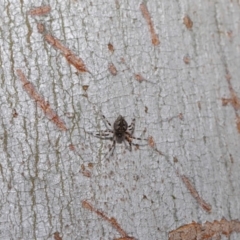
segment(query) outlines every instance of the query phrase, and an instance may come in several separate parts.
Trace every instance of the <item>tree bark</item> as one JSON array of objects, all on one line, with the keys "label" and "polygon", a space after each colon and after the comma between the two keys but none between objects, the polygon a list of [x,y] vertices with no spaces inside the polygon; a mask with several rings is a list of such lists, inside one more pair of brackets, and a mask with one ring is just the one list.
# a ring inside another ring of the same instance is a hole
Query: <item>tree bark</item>
[{"label": "tree bark", "polygon": [[[1,87],[0,168],[0,239],[150,239],[220,239],[226,236],[233,240],[239,239],[240,235],[240,177],[239,148],[240,132],[240,84],[239,79],[240,5],[238,1],[146,1],[52,1],[43,6],[24,1],[7,0],[0,3],[1,17],[0,58]],[[119,115],[123,116],[129,126],[135,118],[134,136],[126,135],[126,140],[119,142],[110,154],[109,149],[113,143],[113,124]],[[130,152],[129,143],[133,144]]]}]

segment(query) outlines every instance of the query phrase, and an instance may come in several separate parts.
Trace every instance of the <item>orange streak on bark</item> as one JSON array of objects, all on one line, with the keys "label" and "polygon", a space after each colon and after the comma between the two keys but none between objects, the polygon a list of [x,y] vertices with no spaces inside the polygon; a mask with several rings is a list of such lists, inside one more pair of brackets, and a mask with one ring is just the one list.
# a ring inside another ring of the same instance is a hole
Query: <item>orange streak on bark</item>
[{"label": "orange streak on bark", "polygon": [[62,52],[65,55],[71,54],[71,51],[67,48],[57,39],[51,35],[50,34],[46,34],[44,37],[45,40],[51,45]]},{"label": "orange streak on bark", "polygon": [[135,79],[141,83],[141,82],[145,80],[145,78],[140,74],[135,74]]},{"label": "orange streak on bark", "polygon": [[231,104],[234,109],[236,117],[236,119],[235,119],[238,132],[240,133],[240,117],[238,112],[240,109],[240,100],[237,95],[233,88],[231,81],[231,74],[226,69],[226,75],[225,77],[227,81],[229,90],[231,95],[231,98],[222,98],[222,105],[225,106],[229,104]]},{"label": "orange streak on bark", "polygon": [[189,16],[187,14],[183,19],[183,21],[185,25],[188,29],[191,29],[193,25],[193,23]]},{"label": "orange streak on bark", "polygon": [[23,85],[23,87],[25,90],[29,95],[32,98],[36,101],[38,106],[42,109],[45,115],[53,122],[57,125],[57,127],[64,131],[67,130],[67,129],[64,123],[60,118],[50,107],[49,103],[46,101],[44,99],[35,89],[32,83],[28,81],[26,77],[23,72],[19,69],[16,70],[16,71]]},{"label": "orange streak on bark", "polygon": [[136,238],[132,237],[127,236],[127,237],[116,238],[113,240],[136,240],[134,239]]},{"label": "orange streak on bark", "polygon": [[107,217],[104,213],[96,209],[89,203],[85,200],[83,201],[82,202],[82,206],[87,209],[95,213],[106,221],[110,223],[120,234],[123,238],[127,238],[128,236],[126,232],[121,228],[119,224],[116,220],[116,219],[112,217],[112,218]]},{"label": "orange streak on bark", "polygon": [[117,70],[114,64],[112,63],[110,64],[109,64],[108,68],[110,72],[113,76],[116,76],[117,74]]},{"label": "orange streak on bark", "polygon": [[55,232],[54,235],[54,239],[57,240],[62,240],[62,237],[60,237],[59,232]]},{"label": "orange streak on bark", "polygon": [[180,175],[177,171],[177,174],[182,180],[185,185],[190,192],[191,194],[196,200],[201,207],[206,211],[210,213],[211,212],[211,208],[212,208],[210,204],[209,204],[204,200],[202,199],[197,191],[189,179],[184,175]]},{"label": "orange streak on bark", "polygon": [[88,72],[88,71],[82,59],[78,57],[74,54],[71,51],[71,50],[66,47],[57,39],[51,35],[50,34],[46,34],[44,37],[45,40],[51,45],[62,52],[67,61],[72,65],[78,70],[81,72]]},{"label": "orange streak on bark", "polygon": [[196,240],[194,239],[202,240],[213,239],[211,238],[217,239],[221,239],[221,234],[222,234],[228,237],[234,232],[236,232],[240,233],[240,222],[236,220],[228,221],[227,220],[223,218],[222,220],[218,221],[211,222],[207,222],[203,224],[201,224],[194,222],[182,226],[173,231],[169,232],[169,240]]},{"label": "orange streak on bark", "polygon": [[143,2],[141,5],[140,3],[140,9],[142,13],[142,14],[146,21],[149,26],[150,31],[152,40],[152,44],[155,45],[155,46],[160,44],[160,42],[158,36],[155,32],[153,25],[153,22],[152,22],[150,14],[147,7]]},{"label": "orange streak on bark", "polygon": [[81,72],[88,72],[88,71],[82,59],[73,54],[74,53],[69,52],[69,53],[64,55],[68,62],[74,66],[75,68]]},{"label": "orange streak on bark", "polygon": [[222,98],[222,105],[225,106],[229,104],[231,104],[235,111],[240,110],[240,99],[236,96],[235,92],[231,92],[232,98]]},{"label": "orange streak on bark", "polygon": [[28,14],[32,16],[38,16],[42,15],[47,14],[51,11],[51,7],[49,6],[39,6],[41,7],[37,7],[29,11]]},{"label": "orange streak on bark", "polygon": [[108,47],[109,51],[114,52],[114,46],[110,43],[108,43]]},{"label": "orange streak on bark", "polygon": [[155,148],[156,146],[155,142],[152,136],[149,136],[148,141],[148,143],[151,148]]}]

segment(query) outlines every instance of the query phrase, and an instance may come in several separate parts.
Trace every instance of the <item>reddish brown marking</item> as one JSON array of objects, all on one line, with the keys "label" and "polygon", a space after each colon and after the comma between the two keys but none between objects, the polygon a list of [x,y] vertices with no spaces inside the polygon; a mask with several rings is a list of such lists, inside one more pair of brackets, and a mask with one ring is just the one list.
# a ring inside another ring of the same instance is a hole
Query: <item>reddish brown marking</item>
[{"label": "reddish brown marking", "polygon": [[185,15],[184,19],[183,17],[183,22],[187,28],[187,29],[191,29],[193,25],[193,23],[189,16],[187,15]]},{"label": "reddish brown marking", "polygon": [[45,40],[51,45],[62,52],[65,55],[71,54],[71,51],[63,45],[62,45],[60,41],[52,36],[53,35],[48,34],[47,33],[44,37]]},{"label": "reddish brown marking", "polygon": [[184,120],[184,117],[182,113],[179,113],[179,114],[168,119],[168,122],[172,121],[173,119],[178,118],[181,120]]},{"label": "reddish brown marking", "polygon": [[54,235],[54,239],[57,240],[62,240],[62,237],[60,237],[59,232],[55,232]]},{"label": "reddish brown marking", "polygon": [[152,40],[152,44],[155,46],[159,45],[160,43],[158,36],[155,32],[153,25],[153,22],[152,22],[150,14],[147,7],[143,2],[141,5],[140,3],[140,9],[142,13],[142,14],[146,21],[149,26],[150,31]]},{"label": "reddish brown marking", "polygon": [[37,23],[37,28],[39,33],[43,34],[45,30],[45,26],[41,23]]},{"label": "reddish brown marking", "polygon": [[148,145],[152,148],[159,154],[163,156],[165,156],[165,154],[161,152],[161,151],[157,149],[155,142],[152,136],[149,136],[147,140],[148,140]]},{"label": "reddish brown marking", "polygon": [[82,171],[83,176],[90,178],[91,178],[92,174],[89,170],[84,170],[86,171]]},{"label": "reddish brown marking", "polygon": [[135,79],[141,83],[141,82],[145,80],[145,78],[140,74],[135,74]]},{"label": "reddish brown marking", "polygon": [[68,146],[71,151],[75,151],[76,149],[74,145],[72,144],[71,144]]},{"label": "reddish brown marking", "polygon": [[180,120],[184,120],[183,114],[181,113],[179,113],[178,117]]},{"label": "reddish brown marking", "polygon": [[115,50],[113,45],[110,43],[108,43],[108,47],[109,51],[114,52],[114,50]]},{"label": "reddish brown marking", "polygon": [[112,63],[110,64],[109,64],[108,68],[111,74],[115,76],[117,75],[117,70],[114,64]]},{"label": "reddish brown marking", "polygon": [[119,238],[115,238],[114,240],[135,240],[135,238],[133,237],[123,237]]},{"label": "reddish brown marking", "polygon": [[86,169],[84,165],[82,163],[81,168],[81,172],[83,175],[84,176],[90,178],[92,174],[91,173],[90,171]]},{"label": "reddish brown marking", "polygon": [[[78,70],[81,72],[88,72],[88,71],[82,59],[76,56],[71,50],[66,47],[56,38],[50,34],[46,33],[47,34],[44,34],[44,39],[51,45],[55,48],[61,51],[64,56],[68,62],[68,63],[72,65]],[[44,26],[39,23],[38,29],[40,29],[40,33],[44,33],[44,30],[43,31],[41,30]]]},{"label": "reddish brown marking", "polygon": [[85,92],[86,90],[87,92],[89,85],[83,85],[82,88]]},{"label": "reddish brown marking", "polygon": [[235,120],[237,127],[238,132],[240,133],[240,117],[238,115]]},{"label": "reddish brown marking", "polygon": [[189,56],[184,56],[183,61],[186,63],[184,64],[189,64],[190,63],[190,59]]},{"label": "reddish brown marking", "polygon": [[240,100],[235,94],[235,92],[234,92],[230,95],[232,95],[232,98],[222,98],[222,105],[225,106],[229,104],[231,104],[233,108],[237,111],[238,110],[240,110]]},{"label": "reddish brown marking", "polygon": [[149,136],[148,141],[148,143],[151,148],[155,148],[156,146],[155,142],[152,136]]},{"label": "reddish brown marking", "polygon": [[[130,238],[125,231],[120,227],[119,223],[117,223],[116,219],[112,217],[112,218],[107,217],[104,213],[99,210],[95,209],[92,205],[85,200],[83,201],[82,202],[82,206],[87,209],[95,213],[106,221],[110,223],[119,233],[122,237],[124,240],[124,238],[128,239],[129,237],[131,240],[131,236]],[[132,239],[134,239],[133,237]]]},{"label": "reddish brown marking", "polygon": [[231,42],[233,38],[233,33],[230,29],[228,32],[227,30],[227,34],[230,40]]},{"label": "reddish brown marking", "polygon": [[51,11],[51,7],[49,6],[39,6],[41,7],[37,7],[29,11],[28,14],[32,16],[38,16],[47,14]]},{"label": "reddish brown marking", "polygon": [[180,174],[178,171],[176,172],[179,177],[180,177],[187,188],[190,192],[193,197],[195,198],[198,203],[203,209],[209,213],[211,212],[211,208],[212,208],[210,204],[206,203],[206,201],[202,199],[197,191],[189,179],[190,178],[188,178],[184,175],[180,175]]},{"label": "reddish brown marking", "polygon": [[230,98],[222,98],[222,104],[223,106],[227,106],[227,105],[232,103],[232,99]]},{"label": "reddish brown marking", "polygon": [[173,157],[174,164],[175,163],[179,162],[178,161],[178,158],[177,157]]},{"label": "reddish brown marking", "polygon": [[75,68],[81,72],[88,72],[88,71],[82,59],[78,57],[72,53],[70,52],[71,53],[67,54],[64,55],[68,62],[74,66]]},{"label": "reddish brown marking", "polygon": [[91,168],[93,168],[93,163],[88,163],[88,167]]},{"label": "reddish brown marking", "polygon": [[18,113],[17,113],[16,109],[13,109],[13,113],[12,114],[13,118],[17,118],[18,117]]},{"label": "reddish brown marking", "polygon": [[227,71],[226,70],[226,75],[225,77],[227,81],[229,90],[230,92],[231,98],[222,98],[222,105],[224,106],[228,106],[226,105],[231,104],[235,112],[236,119],[235,119],[238,132],[240,133],[240,117],[238,112],[240,109],[240,100],[234,90],[231,83],[231,76],[229,72]]},{"label": "reddish brown marking", "polygon": [[48,102],[44,100],[44,99],[35,89],[32,83],[29,82],[23,72],[19,69],[16,70],[16,71],[23,85],[23,87],[29,95],[32,98],[36,101],[38,106],[43,110],[45,115],[53,122],[57,125],[57,127],[64,131],[67,130],[67,129],[64,123],[60,118],[50,107]]},{"label": "reddish brown marking", "polygon": [[124,57],[120,58],[121,63],[126,64],[126,62],[124,58],[122,58]]},{"label": "reddish brown marking", "polygon": [[225,235],[228,238],[234,232],[240,233],[240,223],[238,220],[234,220],[228,221],[227,220],[223,218],[222,220],[218,221],[211,222],[207,222],[203,224],[201,224],[194,222],[182,226],[173,231],[169,232],[169,240],[196,240],[194,239],[200,240],[219,239],[221,239],[221,235]]}]

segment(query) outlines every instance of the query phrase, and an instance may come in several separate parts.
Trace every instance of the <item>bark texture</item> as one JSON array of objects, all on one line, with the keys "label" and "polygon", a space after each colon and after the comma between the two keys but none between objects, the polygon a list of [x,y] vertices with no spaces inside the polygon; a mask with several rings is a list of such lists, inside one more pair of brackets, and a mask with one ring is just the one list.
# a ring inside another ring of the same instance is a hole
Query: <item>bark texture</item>
[{"label": "bark texture", "polygon": [[[0,239],[108,239],[181,240],[189,236],[193,239],[220,239],[226,236],[233,240],[239,239],[240,203],[240,146],[240,83],[239,79],[240,1],[192,1],[188,0],[180,1],[118,1],[45,1],[43,6],[35,1],[22,1],[6,0],[0,2],[0,30],[0,157]],[[134,117],[136,122],[133,136],[142,140],[128,138],[125,143],[117,144],[112,155],[108,154],[111,139],[102,139],[96,134],[101,130],[102,136],[109,137],[111,127],[119,115],[123,116],[129,125]],[[132,151],[128,151],[128,142],[133,142]],[[102,116],[109,120],[110,126]]]}]

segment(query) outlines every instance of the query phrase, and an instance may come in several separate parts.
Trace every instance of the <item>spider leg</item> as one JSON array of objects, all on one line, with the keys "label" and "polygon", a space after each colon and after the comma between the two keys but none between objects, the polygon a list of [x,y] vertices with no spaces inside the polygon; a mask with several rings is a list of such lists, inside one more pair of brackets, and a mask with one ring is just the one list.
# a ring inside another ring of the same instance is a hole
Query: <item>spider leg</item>
[{"label": "spider leg", "polygon": [[128,132],[125,133],[125,138],[129,143],[130,146],[134,145],[135,146],[145,146],[148,144],[137,144],[132,142],[133,139],[138,140],[143,140],[148,141],[148,139],[138,138],[133,136]]},{"label": "spider leg", "polygon": [[102,115],[103,119],[105,122],[106,124],[107,122],[106,126],[112,128],[112,126],[110,122],[108,121],[104,115]]},{"label": "spider leg", "polygon": [[132,135],[135,129],[135,119],[136,118],[132,119],[132,121],[130,125],[128,126],[128,130],[130,133],[130,135]]},{"label": "spider leg", "polygon": [[108,129],[104,131],[100,131],[96,133],[89,133],[95,137],[97,137],[97,138],[105,140],[106,139],[111,139],[113,138],[112,133],[113,135],[113,131]]},{"label": "spider leg", "polygon": [[132,139],[139,140],[143,140],[148,141],[148,139],[139,138],[132,136],[131,137]]},{"label": "spider leg", "polygon": [[[129,144],[129,151],[132,151],[132,138],[131,140],[130,134],[125,134],[125,139]],[[135,145],[135,144],[134,143],[134,145]]]},{"label": "spider leg", "polygon": [[112,156],[116,145],[116,141],[114,137],[112,139],[113,142],[110,148],[109,147],[109,151],[104,155],[103,159],[107,158],[107,156]]},{"label": "spider leg", "polygon": [[109,150],[110,156],[112,156],[116,145],[116,141],[114,137],[113,139],[113,143]]}]

